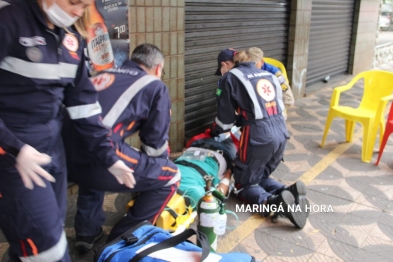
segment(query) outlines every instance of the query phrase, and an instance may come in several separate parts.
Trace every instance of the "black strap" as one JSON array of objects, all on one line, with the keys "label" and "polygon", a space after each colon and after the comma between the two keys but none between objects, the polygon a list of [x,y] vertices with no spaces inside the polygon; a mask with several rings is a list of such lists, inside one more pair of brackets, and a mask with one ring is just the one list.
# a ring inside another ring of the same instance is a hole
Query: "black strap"
[{"label": "black strap", "polygon": [[190,206],[191,204],[191,202],[189,198],[190,197],[184,196],[184,192],[178,188],[177,191],[178,194],[182,196],[183,196],[183,197],[185,201],[186,206]]},{"label": "black strap", "polygon": [[199,172],[199,173],[202,177],[207,176],[209,176],[202,168],[195,164],[186,160],[178,160],[180,161],[176,161],[175,164],[183,165],[184,166],[188,166],[193,168]]},{"label": "black strap", "polygon": [[169,212],[175,220],[175,221],[171,226],[177,225],[176,224],[176,220],[178,216],[178,214],[171,208],[167,206],[166,205],[165,211]]},{"label": "black strap", "polygon": [[182,242],[187,240],[189,238],[194,235],[197,235],[197,238],[202,247],[202,253],[200,262],[207,258],[210,252],[210,247],[209,242],[207,236],[203,233],[195,230],[191,228],[190,228],[175,236],[173,236],[159,243],[148,248],[137,254],[131,259],[130,258],[129,262],[135,262],[139,261],[143,258],[154,252],[164,249],[168,248],[173,247]]}]

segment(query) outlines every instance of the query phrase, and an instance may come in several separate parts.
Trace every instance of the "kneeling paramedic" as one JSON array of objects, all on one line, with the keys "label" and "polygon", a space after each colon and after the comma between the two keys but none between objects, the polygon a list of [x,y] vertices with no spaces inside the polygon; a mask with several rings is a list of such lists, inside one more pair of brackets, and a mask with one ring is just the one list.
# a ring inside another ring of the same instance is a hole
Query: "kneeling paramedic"
[{"label": "kneeling paramedic", "polygon": [[[118,192],[122,191],[139,192],[133,205],[127,212],[126,216],[114,226],[107,241],[111,241],[138,223],[147,220],[154,224],[161,212],[177,189],[180,178],[180,173],[175,164],[168,159],[168,133],[169,129],[171,104],[168,89],[160,79],[163,70],[164,62],[163,54],[156,46],[149,44],[142,44],[134,49],[130,60],[126,60],[121,68],[106,70],[90,79],[99,91],[99,101],[102,107],[103,124],[111,129],[111,139],[114,143],[117,154],[134,172],[136,187],[131,190],[119,184],[87,150],[82,145],[70,126],[66,126],[63,133],[64,139],[72,139],[71,147],[67,147],[67,158],[69,170],[69,179],[79,184],[79,192],[77,204],[77,211],[74,224],[77,236],[75,248],[81,252],[85,252],[92,248],[94,243],[102,236],[102,224],[106,220],[102,208],[104,197],[104,191]],[[125,139],[138,131],[141,142],[141,152],[126,143]]]},{"label": "kneeling paramedic", "polygon": [[[267,206],[269,210],[273,210],[281,205],[283,210],[280,214],[285,216],[298,228],[304,227],[307,217],[306,212],[290,212],[287,207],[305,200],[305,185],[299,181],[288,187],[269,177],[283,159],[284,150],[289,136],[282,113],[284,107],[282,99],[282,91],[277,77],[266,71],[256,68],[255,63],[250,62],[249,55],[244,50],[235,54],[236,66],[223,75],[220,81],[221,94],[218,99],[217,115],[212,127],[212,135],[216,136],[231,129],[235,123],[242,128],[239,151],[234,162],[234,175],[237,197],[251,204],[262,204]],[[262,212],[262,216],[268,216],[270,212]]]}]

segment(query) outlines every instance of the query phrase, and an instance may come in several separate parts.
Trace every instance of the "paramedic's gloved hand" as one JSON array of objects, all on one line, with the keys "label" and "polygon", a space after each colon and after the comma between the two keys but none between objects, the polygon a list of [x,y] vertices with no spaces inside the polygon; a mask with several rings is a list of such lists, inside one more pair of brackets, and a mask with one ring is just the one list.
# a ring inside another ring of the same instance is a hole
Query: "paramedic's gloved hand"
[{"label": "paramedic's gloved hand", "polygon": [[133,170],[126,166],[124,162],[120,160],[118,160],[110,167],[109,167],[108,171],[113,175],[114,175],[117,180],[120,184],[124,184],[126,186],[130,188],[134,188],[134,186],[136,183],[135,179],[133,175]]},{"label": "paramedic's gloved hand", "polygon": [[35,184],[41,187],[46,187],[45,183],[41,177],[47,179],[48,181],[55,182],[55,178],[46,171],[40,166],[48,164],[51,162],[51,157],[45,154],[39,152],[35,149],[29,145],[25,144],[20,150],[16,158],[16,164],[15,166],[18,171],[19,172],[25,187],[29,189],[33,189]]}]

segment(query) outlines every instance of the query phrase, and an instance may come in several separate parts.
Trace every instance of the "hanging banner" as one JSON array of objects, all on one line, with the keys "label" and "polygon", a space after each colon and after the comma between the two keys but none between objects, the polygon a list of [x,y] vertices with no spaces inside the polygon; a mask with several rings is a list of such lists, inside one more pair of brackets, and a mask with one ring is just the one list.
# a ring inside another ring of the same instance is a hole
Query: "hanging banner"
[{"label": "hanging banner", "polygon": [[[89,54],[93,65],[97,71],[115,66],[118,67],[128,58],[129,54],[128,14],[128,1],[108,0],[98,0],[89,7],[91,19],[88,43]],[[111,51],[104,51],[107,41],[110,41]],[[92,60],[95,58],[96,62]],[[101,44],[101,50],[99,47]]]}]

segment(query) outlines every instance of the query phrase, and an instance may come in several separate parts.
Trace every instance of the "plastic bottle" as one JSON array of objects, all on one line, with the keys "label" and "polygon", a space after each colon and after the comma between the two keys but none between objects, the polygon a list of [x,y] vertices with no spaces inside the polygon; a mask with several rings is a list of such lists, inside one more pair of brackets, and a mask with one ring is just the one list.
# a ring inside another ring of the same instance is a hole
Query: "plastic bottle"
[{"label": "plastic bottle", "polygon": [[87,41],[88,51],[89,57],[94,71],[99,71],[107,69],[114,67],[114,57],[112,48],[107,28],[105,24],[104,18],[98,10],[95,2],[88,7],[90,15],[89,24],[86,29],[88,33],[88,37]]}]

